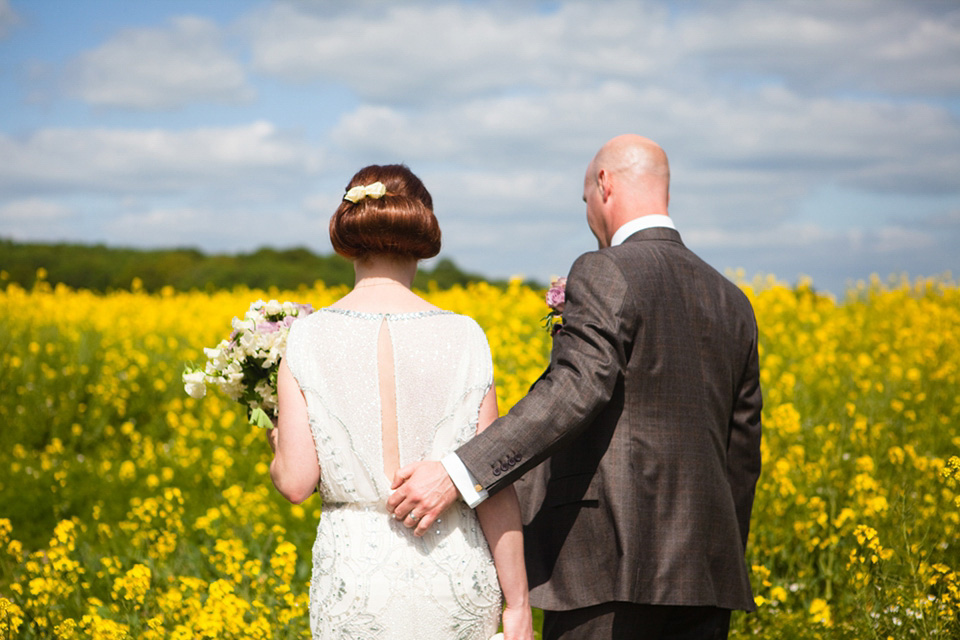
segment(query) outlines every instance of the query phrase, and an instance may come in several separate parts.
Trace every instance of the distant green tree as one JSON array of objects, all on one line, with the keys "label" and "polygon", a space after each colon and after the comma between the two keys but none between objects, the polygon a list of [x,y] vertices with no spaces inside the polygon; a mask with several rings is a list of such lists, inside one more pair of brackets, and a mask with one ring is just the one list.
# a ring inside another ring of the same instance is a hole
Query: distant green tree
[{"label": "distant green tree", "polygon": [[[52,284],[61,283],[76,289],[87,289],[98,292],[129,289],[136,278],[146,292],[155,292],[169,285],[178,291],[227,289],[242,285],[254,288],[294,289],[320,281],[329,286],[352,285],[354,278],[353,263],[335,254],[323,256],[301,247],[282,250],[263,248],[249,253],[208,255],[194,248],[146,250],[108,247],[103,245],[20,243],[0,238],[0,270],[6,274],[0,281],[0,287],[14,282],[26,288],[34,287],[39,269],[45,270],[45,280]],[[432,284],[441,289],[488,280],[481,275],[462,271],[450,258],[440,258],[431,268],[422,267],[418,272],[413,286],[425,290]],[[492,284],[504,284],[501,280]]]},{"label": "distant green tree", "polygon": [[464,286],[472,282],[487,281],[484,277],[477,274],[462,272],[450,258],[440,258],[431,269],[420,268],[414,280],[414,287],[423,290],[427,289],[430,283],[434,283],[439,289],[447,289],[457,285]]}]

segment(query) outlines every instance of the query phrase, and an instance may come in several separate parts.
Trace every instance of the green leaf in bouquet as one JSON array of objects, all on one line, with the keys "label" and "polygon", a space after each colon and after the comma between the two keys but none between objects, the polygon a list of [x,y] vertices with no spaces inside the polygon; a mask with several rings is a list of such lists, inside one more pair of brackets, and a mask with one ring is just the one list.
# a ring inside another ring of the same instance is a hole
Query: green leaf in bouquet
[{"label": "green leaf in bouquet", "polygon": [[250,413],[249,420],[250,424],[263,428],[272,429],[274,425],[269,415],[263,410],[263,409],[259,408],[252,409]]}]

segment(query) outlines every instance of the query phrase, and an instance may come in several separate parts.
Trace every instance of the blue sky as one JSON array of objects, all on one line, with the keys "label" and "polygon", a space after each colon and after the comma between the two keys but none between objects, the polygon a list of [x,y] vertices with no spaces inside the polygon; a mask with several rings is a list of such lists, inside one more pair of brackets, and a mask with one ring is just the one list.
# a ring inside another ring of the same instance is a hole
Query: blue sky
[{"label": "blue sky", "polygon": [[949,1],[549,2],[407,2],[112,0],[0,0],[0,237],[24,241],[65,241],[139,247],[191,246],[213,253],[302,246],[328,254],[327,222],[354,170],[371,163],[406,162],[430,188],[445,237],[442,255],[488,276],[524,275],[542,280],[565,273],[577,255],[596,246],[585,224],[581,195],[584,168],[601,144],[618,133],[637,132],[659,141],[670,157],[673,174],[671,213],[687,244],[720,270],[771,275],[792,284],[802,275],[835,294],[870,276],[960,274],[960,5]]}]

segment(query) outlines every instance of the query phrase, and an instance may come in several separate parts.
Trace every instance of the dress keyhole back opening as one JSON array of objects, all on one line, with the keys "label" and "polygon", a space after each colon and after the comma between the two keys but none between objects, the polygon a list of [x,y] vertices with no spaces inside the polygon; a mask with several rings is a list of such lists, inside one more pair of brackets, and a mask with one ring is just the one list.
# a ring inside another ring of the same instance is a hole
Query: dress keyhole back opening
[{"label": "dress keyhole back opening", "polygon": [[400,468],[398,430],[396,385],[394,355],[388,320],[384,318],[381,324],[378,339],[377,357],[381,418],[381,430],[384,474],[389,484],[393,481],[394,474]]}]

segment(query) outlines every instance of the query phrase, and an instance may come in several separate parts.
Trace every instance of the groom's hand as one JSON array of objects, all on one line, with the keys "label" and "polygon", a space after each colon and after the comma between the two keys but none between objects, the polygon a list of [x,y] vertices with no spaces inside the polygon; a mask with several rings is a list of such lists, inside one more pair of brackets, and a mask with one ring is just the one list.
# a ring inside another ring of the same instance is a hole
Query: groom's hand
[{"label": "groom's hand", "polygon": [[389,511],[408,528],[415,528],[414,535],[422,536],[448,507],[459,497],[459,493],[440,461],[425,461],[410,464],[398,470],[395,474],[391,489],[395,490],[386,503]]}]

